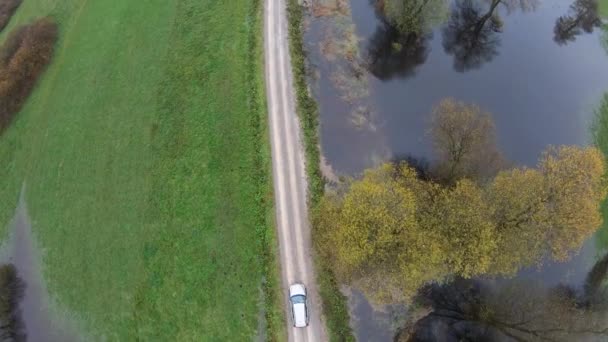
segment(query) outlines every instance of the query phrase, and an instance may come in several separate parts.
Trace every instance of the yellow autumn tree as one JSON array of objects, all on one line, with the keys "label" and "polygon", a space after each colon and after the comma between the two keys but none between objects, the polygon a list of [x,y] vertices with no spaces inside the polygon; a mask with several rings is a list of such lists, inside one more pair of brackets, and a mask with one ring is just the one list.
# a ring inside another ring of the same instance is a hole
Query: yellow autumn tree
[{"label": "yellow autumn tree", "polygon": [[544,177],[538,170],[524,168],[500,172],[486,190],[488,201],[492,207],[492,220],[496,226],[498,248],[493,256],[492,272],[502,274],[513,274],[523,266],[530,266],[541,261],[543,254],[543,249],[549,228],[549,214],[544,198]]},{"label": "yellow autumn tree", "polygon": [[[431,280],[435,276],[434,272],[429,272],[423,261],[433,259],[433,250],[438,250],[435,236],[420,229],[416,219],[416,198],[414,192],[404,185],[410,182],[416,182],[416,174],[411,168],[403,168],[397,171],[392,165],[386,164],[377,169],[367,171],[361,180],[353,182],[349,190],[343,197],[328,194],[322,201],[316,217],[316,225],[322,227],[318,241],[330,261],[337,276],[344,281],[358,281],[365,287],[365,280],[376,279],[382,274],[383,281],[382,286],[375,286],[374,282],[369,283],[368,292],[371,296],[383,300],[393,297],[404,290],[391,288],[390,283],[403,285],[408,278],[414,291],[420,283]],[[407,273],[407,277],[402,276],[402,268]]]},{"label": "yellow autumn tree", "polygon": [[604,177],[605,163],[602,153],[596,147],[588,147],[562,146],[560,147],[551,147],[542,155],[538,167],[544,178],[545,200],[549,213],[549,227],[547,239],[551,254],[555,260],[566,260],[571,252],[579,249],[583,242],[595,232],[602,223],[602,217],[600,211],[600,203],[606,195],[606,185]]},{"label": "yellow autumn tree", "polygon": [[563,146],[549,149],[543,154],[536,169],[521,168],[501,172],[489,182],[478,183],[468,179],[462,179],[449,186],[419,179],[413,169],[404,164],[385,164],[376,169],[366,171],[360,180],[350,180],[346,190],[326,194],[315,214],[315,240],[323,257],[328,260],[340,281],[357,285],[376,303],[396,302],[411,297],[425,282],[442,281],[451,275],[467,278],[485,274],[511,275],[522,267],[538,263],[547,255],[558,261],[567,259],[601,224],[599,206],[606,193],[604,178],[604,158],[596,148]]},{"label": "yellow autumn tree", "polygon": [[544,255],[549,255],[553,260],[564,261],[581,247],[582,243],[594,233],[601,225],[600,203],[605,196],[604,167],[604,157],[596,147],[561,146],[548,148],[541,157],[537,169],[517,169],[501,172],[493,181],[487,190],[489,201],[493,207],[493,217],[498,233],[500,247],[494,258],[493,272],[513,275],[521,267],[539,263]]},{"label": "yellow autumn tree", "polygon": [[491,257],[496,247],[496,242],[494,226],[490,214],[490,208],[485,200],[482,189],[470,180],[461,180],[452,188],[445,188],[434,185],[435,189],[431,195],[420,194],[420,204],[421,208],[418,221],[424,230],[435,232],[441,237],[444,261],[451,273],[467,278],[487,272],[490,265]]},{"label": "yellow autumn tree", "polygon": [[342,281],[356,283],[376,302],[397,301],[412,295],[424,283],[443,279],[447,275],[453,273],[468,277],[487,271],[491,250],[495,248],[489,216],[485,208],[481,188],[469,181],[462,181],[453,189],[444,189],[435,184],[418,180],[414,170],[404,165],[385,164],[379,168],[365,172],[363,179],[352,182],[348,192],[342,196],[328,195],[323,199],[317,213],[315,225],[321,228],[317,240],[337,275]]}]

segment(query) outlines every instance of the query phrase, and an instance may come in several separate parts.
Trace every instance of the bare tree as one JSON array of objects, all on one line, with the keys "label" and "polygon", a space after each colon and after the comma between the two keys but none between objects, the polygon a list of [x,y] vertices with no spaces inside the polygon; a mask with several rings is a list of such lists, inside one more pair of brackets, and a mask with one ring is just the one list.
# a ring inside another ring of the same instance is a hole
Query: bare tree
[{"label": "bare tree", "polygon": [[496,145],[495,126],[489,114],[481,110],[478,106],[466,104],[449,98],[441,101],[433,110],[431,117],[431,125],[430,132],[436,154],[439,160],[435,174],[443,181],[451,184],[464,177],[483,180],[494,176],[505,164],[504,160]]}]

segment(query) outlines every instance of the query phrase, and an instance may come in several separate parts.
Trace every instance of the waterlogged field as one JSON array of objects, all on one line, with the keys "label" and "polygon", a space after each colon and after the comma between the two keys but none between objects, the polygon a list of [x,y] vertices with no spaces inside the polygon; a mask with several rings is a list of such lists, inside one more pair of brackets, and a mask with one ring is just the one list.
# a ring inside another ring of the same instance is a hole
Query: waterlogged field
[{"label": "waterlogged field", "polygon": [[146,0],[142,1],[25,0],[0,37],[3,41],[10,30],[35,18],[50,15],[58,22],[60,31],[54,59],[26,105],[0,139],[0,239],[4,239],[24,181],[34,232],[43,250],[43,271],[49,292],[59,308],[78,321],[87,335],[110,340],[184,340],[236,341],[249,340],[262,333],[272,336],[281,325],[274,301],[273,229],[270,224],[272,208],[261,61],[261,14],[257,1]]}]

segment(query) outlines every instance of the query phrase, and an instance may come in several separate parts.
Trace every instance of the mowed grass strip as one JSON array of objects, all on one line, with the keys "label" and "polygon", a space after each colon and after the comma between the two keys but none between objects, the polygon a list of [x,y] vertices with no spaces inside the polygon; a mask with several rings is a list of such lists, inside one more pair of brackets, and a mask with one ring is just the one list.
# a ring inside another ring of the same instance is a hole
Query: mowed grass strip
[{"label": "mowed grass strip", "polygon": [[[260,302],[263,276],[272,276],[267,260],[260,257],[270,247],[274,232],[267,222],[272,203],[267,142],[265,134],[266,115],[261,104],[261,64],[250,60],[262,51],[250,41],[262,30],[256,1],[145,0],[141,1],[25,0],[8,27],[50,14],[60,23],[60,39],[53,62],[26,105],[0,139],[0,177],[4,177],[0,191],[0,213],[5,224],[11,216],[22,180],[27,182],[27,198],[36,234],[44,251],[44,273],[51,294],[69,318],[76,319],[93,339],[123,340],[226,341],[250,341],[259,333]],[[270,324],[271,336],[277,324]]]}]

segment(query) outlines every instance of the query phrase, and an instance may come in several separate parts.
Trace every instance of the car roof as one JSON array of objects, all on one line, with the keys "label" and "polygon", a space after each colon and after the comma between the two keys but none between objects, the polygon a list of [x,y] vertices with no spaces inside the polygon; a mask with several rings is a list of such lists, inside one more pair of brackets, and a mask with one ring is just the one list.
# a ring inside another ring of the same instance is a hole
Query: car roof
[{"label": "car roof", "polygon": [[298,303],[300,304],[295,304],[293,305],[293,309],[294,323],[295,327],[303,327],[307,326],[307,320],[306,305],[302,303]]},{"label": "car roof", "polygon": [[296,284],[292,284],[289,289],[289,296],[291,297],[297,295],[306,295],[306,290],[304,286],[304,285],[297,283]]}]

